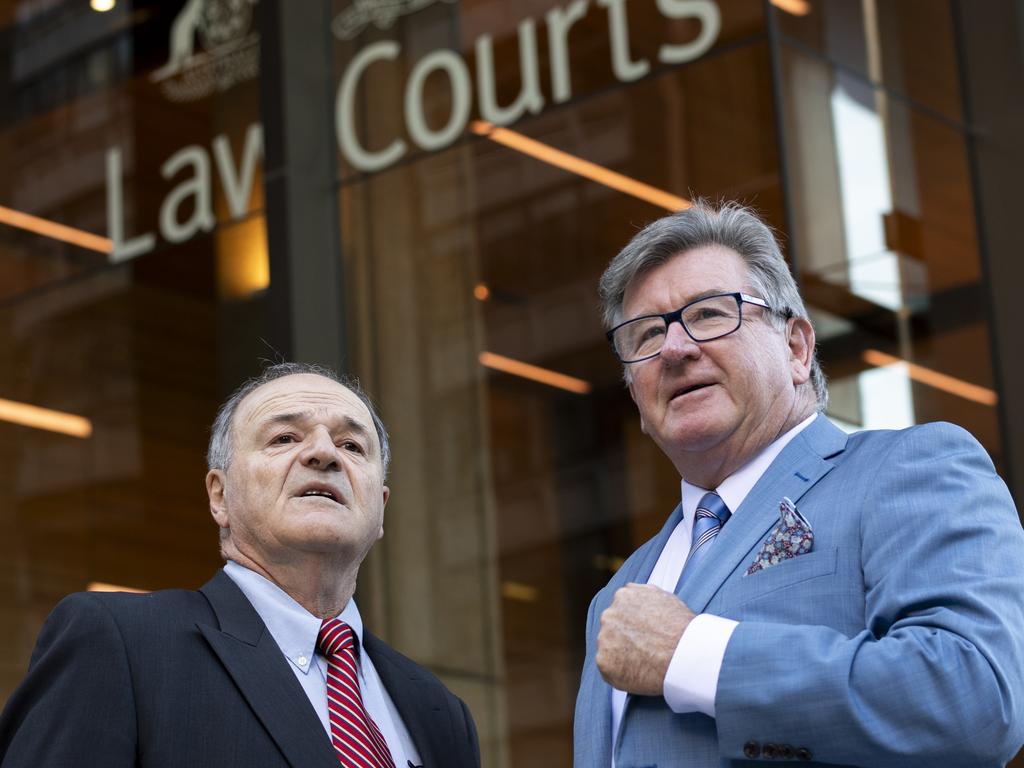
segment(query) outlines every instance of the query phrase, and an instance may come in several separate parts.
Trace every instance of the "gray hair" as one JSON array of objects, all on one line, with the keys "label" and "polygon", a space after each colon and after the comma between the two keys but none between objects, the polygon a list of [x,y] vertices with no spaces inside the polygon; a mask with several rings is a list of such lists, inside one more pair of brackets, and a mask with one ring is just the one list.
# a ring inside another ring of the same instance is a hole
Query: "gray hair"
[{"label": "gray hair", "polygon": [[[810,320],[797,286],[773,232],[754,211],[737,203],[726,202],[717,210],[705,200],[696,200],[690,208],[664,217],[647,225],[616,255],[600,279],[599,290],[605,326],[611,328],[621,322],[623,300],[627,287],[637,278],[672,259],[676,255],[708,245],[718,245],[733,250],[746,262],[750,286],[773,306],[767,316],[774,327],[784,330],[789,317]],[[816,397],[819,411],[825,411],[828,399],[827,382],[817,358],[817,350],[812,350],[810,381]]]},{"label": "gray hair", "polygon": [[232,424],[234,416],[241,401],[258,388],[277,379],[292,375],[307,374],[320,376],[340,384],[359,398],[369,411],[379,440],[383,473],[386,478],[391,458],[389,439],[385,426],[369,396],[362,388],[357,378],[338,374],[326,367],[315,364],[285,362],[267,366],[261,373],[245,381],[221,406],[212,425],[207,455],[208,469],[227,469],[232,459]]}]

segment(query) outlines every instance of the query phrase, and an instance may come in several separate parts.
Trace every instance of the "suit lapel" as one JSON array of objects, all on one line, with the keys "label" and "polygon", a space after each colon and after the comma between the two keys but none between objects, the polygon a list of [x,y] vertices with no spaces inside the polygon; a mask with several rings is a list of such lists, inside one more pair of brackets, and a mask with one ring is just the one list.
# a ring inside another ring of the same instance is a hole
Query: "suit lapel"
[{"label": "suit lapel", "polygon": [[337,757],[320,720],[284,658],[282,653],[255,610],[241,591],[224,572],[220,571],[201,589],[218,617],[219,627],[197,624],[213,651],[226,669],[258,718],[274,740],[290,764],[296,767],[319,766],[337,768]]},{"label": "suit lapel", "polygon": [[455,737],[454,728],[444,692],[437,684],[420,672],[419,667],[396,652],[375,636],[364,630],[363,645],[413,741],[423,766],[427,768],[448,764],[458,752],[451,747]]},{"label": "suit lapel", "polygon": [[846,435],[823,416],[819,416],[787,445],[756,484],[718,536],[709,555],[700,562],[681,590],[680,597],[696,614],[702,612],[729,576],[748,559],[752,559],[754,549],[779,519],[779,503],[785,495],[797,504],[802,496],[833,468],[833,463],[829,459],[845,447]]},{"label": "suit lapel", "polygon": [[[581,688],[578,699],[590,701],[589,722],[586,727],[597,731],[593,738],[586,739],[585,743],[577,746],[577,751],[589,750],[586,760],[578,753],[576,757],[576,764],[605,766],[611,764],[611,688],[601,676],[592,655],[588,655],[581,679]],[[657,535],[646,543],[615,575],[600,594],[594,610],[597,616],[610,605],[616,590],[630,582],[647,583],[660,556],[670,536],[683,517],[681,505],[677,505]],[[620,737],[633,696],[626,696],[619,731]],[[596,624],[592,631],[597,631]]]},{"label": "suit lapel", "polygon": [[[828,459],[844,449],[847,436],[824,417],[820,415],[790,442],[768,468],[716,538],[713,550],[697,566],[680,591],[679,596],[695,614],[700,614],[728,578],[751,554],[760,541],[779,519],[779,502],[786,495],[795,503],[815,484],[831,470],[833,465]],[[632,580],[645,583],[682,513],[678,506],[669,521],[656,538]],[[626,700],[616,743],[622,744],[627,718],[634,711],[635,696],[629,695]],[[610,708],[606,717],[610,723]],[[599,764],[607,765],[610,759]]]}]

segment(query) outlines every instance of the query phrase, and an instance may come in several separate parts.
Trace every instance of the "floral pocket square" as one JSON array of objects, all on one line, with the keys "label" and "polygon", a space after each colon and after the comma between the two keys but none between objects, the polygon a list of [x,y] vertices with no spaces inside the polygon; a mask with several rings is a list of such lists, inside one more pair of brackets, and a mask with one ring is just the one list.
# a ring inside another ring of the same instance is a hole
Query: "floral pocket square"
[{"label": "floral pocket square", "polygon": [[756,572],[778,564],[785,560],[810,552],[813,546],[813,532],[811,526],[788,497],[784,497],[780,503],[780,520],[771,532],[758,554],[746,571],[744,575],[748,576]]}]

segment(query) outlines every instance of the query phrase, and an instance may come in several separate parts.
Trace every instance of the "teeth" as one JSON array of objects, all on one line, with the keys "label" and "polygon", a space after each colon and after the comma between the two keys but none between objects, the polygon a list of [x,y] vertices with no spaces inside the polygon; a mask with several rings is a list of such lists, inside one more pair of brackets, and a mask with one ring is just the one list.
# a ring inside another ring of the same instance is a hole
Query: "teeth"
[{"label": "teeth", "polygon": [[334,495],[330,492],[327,491],[311,490],[304,493],[303,496],[319,496],[329,498],[333,501],[335,499]]}]

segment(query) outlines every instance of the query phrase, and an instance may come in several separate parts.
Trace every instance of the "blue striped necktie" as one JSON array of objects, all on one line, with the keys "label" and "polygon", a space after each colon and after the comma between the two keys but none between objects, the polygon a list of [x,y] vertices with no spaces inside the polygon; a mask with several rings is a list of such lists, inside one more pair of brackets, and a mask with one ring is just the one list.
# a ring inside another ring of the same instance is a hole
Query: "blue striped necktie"
[{"label": "blue striped necktie", "polygon": [[718,494],[710,491],[703,496],[697,506],[693,524],[690,550],[687,560],[676,586],[677,593],[697,565],[706,555],[718,533],[731,515],[730,510]]}]

